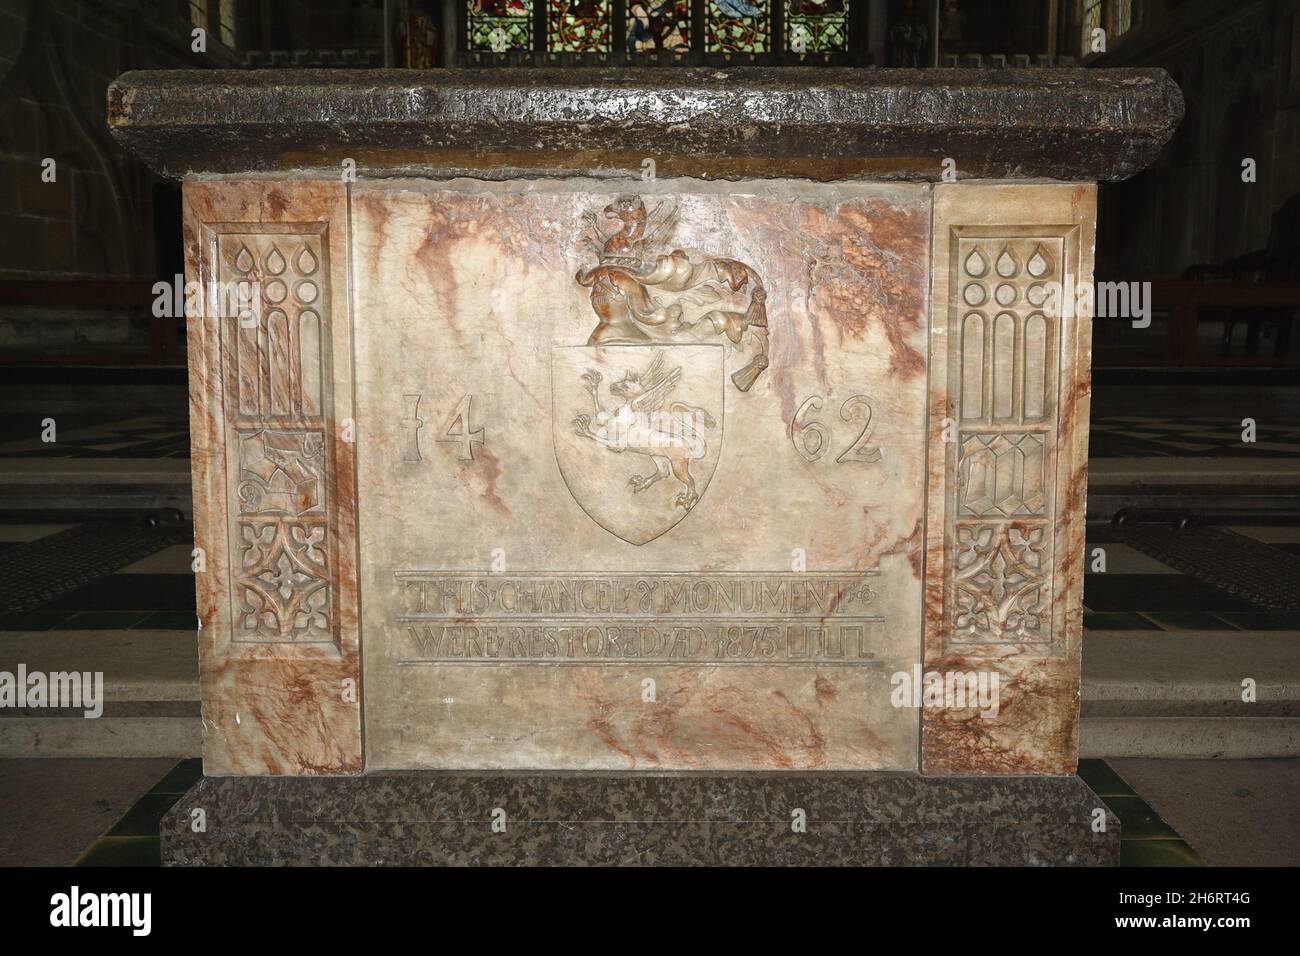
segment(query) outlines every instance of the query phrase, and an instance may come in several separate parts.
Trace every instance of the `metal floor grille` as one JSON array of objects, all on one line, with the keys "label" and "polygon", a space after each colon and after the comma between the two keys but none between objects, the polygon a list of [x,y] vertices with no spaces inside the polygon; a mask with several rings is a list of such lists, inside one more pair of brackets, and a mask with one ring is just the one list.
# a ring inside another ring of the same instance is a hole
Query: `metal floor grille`
[{"label": "metal floor grille", "polygon": [[119,522],[80,525],[42,538],[5,549],[0,555],[0,611],[27,611],[42,607],[60,596],[175,544],[192,540],[192,527],[183,524],[160,527]]},{"label": "metal floor grille", "polygon": [[1223,528],[1205,527],[1180,530],[1150,524],[1122,527],[1122,540],[1140,551],[1183,573],[1263,609],[1282,611],[1300,611],[1300,557]]}]

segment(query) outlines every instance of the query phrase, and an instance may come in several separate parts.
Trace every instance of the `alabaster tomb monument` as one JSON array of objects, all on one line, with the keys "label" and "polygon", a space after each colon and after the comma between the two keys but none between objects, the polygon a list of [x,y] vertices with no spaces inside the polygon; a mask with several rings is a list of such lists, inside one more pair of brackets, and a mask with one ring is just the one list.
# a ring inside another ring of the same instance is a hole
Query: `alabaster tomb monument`
[{"label": "alabaster tomb monument", "polygon": [[1090,325],[1097,181],[1128,177],[1151,162],[1182,116],[1181,94],[1162,71],[747,69],[126,73],[109,90],[109,127],[126,148],[183,185],[193,472],[205,777],[164,821],[164,857],[170,863],[1115,863],[1119,824],[1076,777]]}]

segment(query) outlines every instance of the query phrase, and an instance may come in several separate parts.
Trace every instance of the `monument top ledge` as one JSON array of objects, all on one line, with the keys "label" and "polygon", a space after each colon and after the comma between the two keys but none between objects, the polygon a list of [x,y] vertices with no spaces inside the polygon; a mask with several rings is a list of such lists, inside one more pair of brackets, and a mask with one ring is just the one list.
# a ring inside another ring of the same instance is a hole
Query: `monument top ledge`
[{"label": "monument top ledge", "polygon": [[140,71],[123,74],[108,89],[108,121],[115,139],[162,175],[183,180],[240,173],[263,177],[337,174],[342,162],[352,159],[361,177],[415,176],[480,178],[641,176],[645,159],[654,159],[656,175],[710,179],[781,178],[939,181],[950,158],[960,179],[1088,181],[1125,179],[1152,163],[1184,114],[1178,86],[1161,69],[888,69],[739,67],[732,69],[629,68],[384,70]]}]

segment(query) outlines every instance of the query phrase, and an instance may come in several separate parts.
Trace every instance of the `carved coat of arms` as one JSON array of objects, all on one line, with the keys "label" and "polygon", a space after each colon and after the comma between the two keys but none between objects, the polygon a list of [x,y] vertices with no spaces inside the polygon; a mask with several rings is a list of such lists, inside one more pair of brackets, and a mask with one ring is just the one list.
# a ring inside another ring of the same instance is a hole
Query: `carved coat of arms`
[{"label": "carved coat of arms", "polygon": [[615,223],[612,234],[602,230],[594,215],[588,215],[588,240],[600,258],[597,266],[577,272],[576,281],[587,290],[597,322],[585,346],[556,346],[553,350],[553,440],[560,471],[579,506],[605,530],[634,545],[644,544],[671,529],[698,505],[717,467],[722,448],[727,368],[738,358],[746,363],[729,377],[737,391],[748,391],[767,366],[766,290],[757,271],[737,259],[691,255],[680,249],[651,252],[670,232],[676,212],[665,203],[648,212],[642,198],[624,194],[604,208],[604,216]]}]

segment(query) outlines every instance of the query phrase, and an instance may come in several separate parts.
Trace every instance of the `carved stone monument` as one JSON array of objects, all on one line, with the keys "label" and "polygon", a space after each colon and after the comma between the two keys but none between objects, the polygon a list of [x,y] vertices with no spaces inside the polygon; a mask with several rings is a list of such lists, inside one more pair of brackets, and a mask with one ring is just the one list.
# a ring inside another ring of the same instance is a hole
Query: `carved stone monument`
[{"label": "carved stone monument", "polygon": [[163,824],[168,862],[1115,862],[1119,823],[1098,832],[1098,801],[1076,777],[1095,180],[1126,177],[1150,162],[1182,115],[1179,91],[1161,71],[628,70],[127,73],[110,90],[110,125],[118,139],[164,174],[183,178],[196,534],[206,777]]}]

